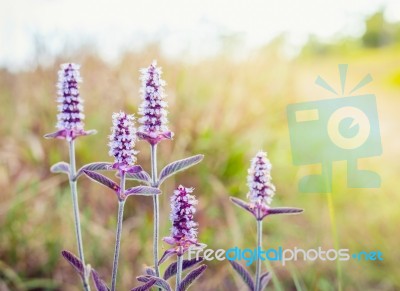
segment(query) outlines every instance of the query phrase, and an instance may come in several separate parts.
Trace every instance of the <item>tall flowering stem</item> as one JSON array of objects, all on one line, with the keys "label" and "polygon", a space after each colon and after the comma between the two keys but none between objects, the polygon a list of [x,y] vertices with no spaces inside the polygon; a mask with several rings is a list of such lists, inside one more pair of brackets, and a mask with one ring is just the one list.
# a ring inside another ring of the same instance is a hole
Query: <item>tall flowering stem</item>
[{"label": "tall flowering stem", "polygon": [[110,142],[109,143],[110,150],[109,151],[109,155],[114,157],[114,163],[112,167],[119,171],[120,179],[120,183],[118,196],[119,200],[118,207],[117,225],[115,245],[111,290],[115,291],[116,287],[120,245],[122,230],[122,226],[124,207],[126,198],[125,187],[126,173],[131,171],[135,166],[137,152],[134,149],[136,138],[136,130],[134,126],[134,115],[127,115],[125,112],[113,113],[113,126],[111,129],[112,133],[109,137]]},{"label": "tall flowering stem", "polygon": [[[113,163],[103,162],[98,162],[89,164],[82,167],[80,171],[84,173],[93,180],[114,191],[118,199],[118,208],[116,234],[111,284],[111,290],[114,291],[116,290],[120,248],[123,224],[123,217],[125,202],[128,196],[135,195],[140,195],[151,196],[161,194],[157,188],[144,186],[138,186],[126,189],[125,184],[127,176],[141,174],[147,178],[148,174],[144,172],[141,166],[135,164],[137,151],[134,149],[136,140],[136,130],[134,126],[134,116],[122,112],[112,114],[113,124],[109,138],[109,155],[115,158]],[[97,171],[106,171],[108,170],[116,170],[120,181],[119,185],[115,182]],[[95,283],[99,290],[109,290],[103,281],[99,279],[97,274],[92,273]]]},{"label": "tall flowering stem", "polygon": [[[272,202],[272,198],[275,194],[275,186],[271,182],[271,177],[270,172],[272,167],[270,161],[269,161],[265,152],[258,152],[256,156],[252,160],[250,169],[248,171],[248,184],[249,190],[248,197],[251,202],[254,203],[256,212],[260,213],[264,207]],[[260,290],[261,261],[260,256],[258,256],[256,262],[255,286],[255,290]],[[262,248],[262,220],[257,219],[257,249],[259,252]]]},{"label": "tall flowering stem", "polygon": [[[77,241],[79,258],[82,262],[83,266],[85,266],[85,262],[82,237],[81,230],[80,215],[78,202],[77,181],[74,179],[69,178],[73,207],[75,227],[76,237]],[[70,140],[69,143],[70,168],[70,177],[76,177],[76,168],[75,153],[74,140]],[[84,278],[83,283],[85,290],[90,290],[90,286],[88,282],[88,274],[84,274]],[[86,267],[85,270],[86,273]]]},{"label": "tall flowering stem", "polygon": [[[123,200],[119,200],[118,205],[117,227],[116,234],[115,246],[114,257],[112,275],[112,280],[111,289],[112,291],[116,290],[117,275],[119,258],[122,229],[123,215],[124,211],[125,199]],[[125,173],[122,173],[121,177],[120,178],[120,190],[122,195],[125,195]]]},{"label": "tall flowering stem", "polygon": [[[158,190],[160,186],[165,180],[178,172],[182,171],[198,163],[203,159],[204,155],[197,155],[170,163],[164,167],[158,175],[157,162],[157,147],[159,142],[166,139],[172,139],[173,133],[168,129],[167,108],[168,104],[165,100],[166,95],[164,89],[166,83],[161,78],[162,71],[154,60],[150,66],[141,70],[141,75],[140,79],[142,84],[140,91],[142,101],[139,108],[139,115],[142,115],[138,120],[140,124],[137,134],[138,138],[146,141],[150,144],[151,156],[151,176],[135,176],[129,175],[128,179],[138,180],[147,184]],[[159,258],[159,199],[156,195],[153,198],[153,220],[154,224],[153,229],[153,247],[154,269],[153,284],[159,287],[165,283],[159,283],[164,280],[160,276],[159,265],[167,258],[174,253],[178,254],[178,261],[182,259],[183,252],[179,251],[175,248],[166,251],[160,260]],[[187,246],[196,243],[190,243],[186,240],[182,240],[179,249],[187,250],[183,242],[186,242]],[[192,275],[195,277],[199,276],[205,270],[205,266],[201,266],[201,270],[199,270]],[[139,288],[150,287],[143,285],[136,290],[143,290]],[[150,283],[146,278],[144,282]],[[188,189],[189,193],[192,190]]]},{"label": "tall flowering stem", "polygon": [[[159,257],[159,251],[158,247],[159,239],[159,198],[156,194],[153,198],[153,225],[154,223],[153,230],[153,257],[156,274],[158,278],[160,275],[158,263]],[[151,146],[151,174],[152,180],[151,187],[157,187],[158,180],[157,175],[157,144]]]},{"label": "tall flowering stem", "polygon": [[[248,171],[247,183],[249,188],[249,191],[247,195],[249,203],[237,198],[231,197],[233,203],[251,213],[256,218],[257,224],[257,253],[259,254],[262,249],[262,223],[264,218],[269,215],[280,214],[297,214],[302,212],[303,210],[298,208],[284,207],[275,208],[269,207],[275,194],[275,187],[270,180],[272,180],[270,172],[272,167],[270,162],[267,157],[267,153],[260,151],[256,155],[251,161],[251,165]],[[249,273],[244,268],[234,261],[230,261],[233,267],[241,276],[251,290],[259,291],[263,290],[271,279],[271,275],[267,272],[261,275],[261,259],[258,254],[256,262],[256,272],[254,282]]]},{"label": "tall flowering stem", "polygon": [[[173,133],[168,129],[167,110],[167,104],[164,100],[166,96],[164,91],[165,81],[161,79],[162,71],[160,67],[157,67],[157,63],[155,61],[147,68],[141,70],[141,78],[142,85],[140,90],[142,102],[139,108],[139,113],[142,117],[139,120],[140,126],[137,134],[139,138],[148,141],[151,147],[151,187],[158,187],[158,179],[157,175],[158,171],[157,166],[157,144],[164,139],[172,139]],[[153,196],[153,221],[154,225],[153,230],[153,251],[154,265],[157,277],[159,277],[158,256],[159,228],[159,200],[158,196]]]},{"label": "tall flowering stem", "polygon": [[57,131],[43,136],[47,138],[65,139],[68,143],[69,149],[69,157],[70,163],[65,165],[61,162],[52,167],[52,171],[57,172],[63,172],[68,174],[72,200],[75,226],[76,237],[79,257],[84,267],[84,273],[82,277],[84,288],[86,290],[91,290],[87,280],[89,275],[86,271],[83,246],[81,230],[80,218],[78,200],[75,153],[75,139],[80,136],[94,134],[95,130],[85,131],[84,127],[83,101],[80,96],[79,89],[79,84],[82,80],[79,72],[80,66],[72,63],[61,64],[58,74],[57,93],[58,110],[56,127]]}]

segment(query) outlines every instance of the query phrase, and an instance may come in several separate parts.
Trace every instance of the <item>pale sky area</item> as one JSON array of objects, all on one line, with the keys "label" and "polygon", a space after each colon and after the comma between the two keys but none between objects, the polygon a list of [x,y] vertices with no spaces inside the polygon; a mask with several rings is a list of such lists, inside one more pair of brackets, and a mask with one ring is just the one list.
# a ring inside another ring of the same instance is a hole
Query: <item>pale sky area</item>
[{"label": "pale sky area", "polygon": [[101,56],[110,61],[117,59],[123,49],[140,49],[151,41],[159,41],[165,54],[172,57],[184,56],[190,59],[195,59],[217,53],[221,47],[221,36],[236,34],[242,42],[243,53],[258,47],[285,32],[290,50],[301,47],[311,33],[325,39],[347,35],[359,35],[363,33],[363,21],[365,17],[383,8],[388,21],[400,21],[400,0],[363,0],[359,1],[343,0],[290,0],[270,1],[264,0],[234,1],[220,0],[184,1],[179,0],[157,1],[116,0],[112,1],[91,0],[0,0],[0,67],[24,68],[34,56],[36,44],[44,45],[53,54],[73,49],[85,44],[95,45]]}]

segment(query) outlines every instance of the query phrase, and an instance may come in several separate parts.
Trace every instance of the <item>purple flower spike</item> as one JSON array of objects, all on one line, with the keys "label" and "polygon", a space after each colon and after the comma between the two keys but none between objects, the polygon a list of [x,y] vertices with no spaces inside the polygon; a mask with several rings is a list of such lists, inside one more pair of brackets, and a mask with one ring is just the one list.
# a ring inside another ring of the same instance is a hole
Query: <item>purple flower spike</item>
[{"label": "purple flower spike", "polygon": [[248,194],[248,197],[251,202],[257,204],[265,204],[270,205],[272,201],[272,198],[275,194],[275,186],[271,182],[272,179],[270,173],[272,166],[270,162],[267,157],[267,153],[261,151],[252,159],[250,168],[248,171],[248,186],[250,190]]},{"label": "purple flower spike", "polygon": [[114,163],[112,167],[115,169],[125,172],[133,173],[141,171],[141,167],[135,166],[137,152],[134,148],[136,139],[136,130],[134,126],[134,115],[128,115],[122,111],[118,113],[114,113],[112,117],[113,119],[113,126],[111,129],[112,133],[109,137],[110,142],[109,143],[110,150],[109,151],[109,155],[114,157]]},{"label": "purple flower spike", "polygon": [[172,139],[173,134],[169,129],[167,125],[168,123],[167,115],[168,113],[166,109],[168,105],[164,100],[166,96],[164,91],[165,81],[161,79],[162,70],[157,65],[156,61],[155,61],[147,68],[141,69],[141,76],[142,86],[140,90],[142,97],[142,102],[139,108],[139,114],[143,116],[139,118],[139,122],[141,125],[138,131],[137,136],[141,139],[148,141],[150,144],[154,145],[165,139]]},{"label": "purple flower spike", "polygon": [[45,138],[54,138],[65,139],[69,141],[73,140],[79,136],[94,134],[96,131],[92,130],[88,131],[84,131],[84,125],[83,121],[85,117],[83,113],[83,101],[80,97],[78,83],[82,82],[79,70],[80,66],[76,64],[68,63],[66,64],[62,64],[58,74],[58,81],[57,85],[58,91],[58,97],[57,99],[59,112],[57,116],[58,121],[56,125],[57,130],[59,131],[45,135]]},{"label": "purple flower spike", "polygon": [[190,246],[194,245],[201,246],[197,239],[197,224],[194,220],[194,215],[196,211],[195,207],[198,202],[193,194],[192,196],[193,188],[186,188],[181,185],[174,191],[174,194],[171,198],[171,210],[170,219],[172,223],[171,234],[169,237],[165,237],[163,240],[167,243],[174,246],[174,248],[166,251],[169,253],[175,253],[179,256],[183,255],[188,250]]},{"label": "purple flower spike", "polygon": [[285,207],[277,208],[271,208],[270,205],[275,194],[275,187],[271,182],[272,179],[270,173],[272,167],[270,162],[267,157],[267,153],[261,151],[251,160],[251,165],[248,171],[248,182],[249,192],[247,196],[251,202],[246,202],[240,199],[231,196],[231,201],[238,206],[253,214],[257,220],[263,220],[266,216],[276,214],[297,214],[303,212],[303,210],[298,208]]}]

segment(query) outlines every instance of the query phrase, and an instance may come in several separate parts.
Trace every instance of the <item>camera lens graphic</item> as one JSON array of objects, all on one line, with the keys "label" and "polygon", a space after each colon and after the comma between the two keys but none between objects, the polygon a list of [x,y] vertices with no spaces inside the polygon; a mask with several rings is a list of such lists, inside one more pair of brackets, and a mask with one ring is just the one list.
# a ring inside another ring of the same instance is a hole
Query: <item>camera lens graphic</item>
[{"label": "camera lens graphic", "polygon": [[349,150],[351,149],[355,149],[363,145],[368,138],[370,133],[370,124],[369,119],[365,113],[359,109],[355,107],[348,106],[340,108],[333,113],[329,118],[327,128],[329,137],[334,144],[340,148]]}]

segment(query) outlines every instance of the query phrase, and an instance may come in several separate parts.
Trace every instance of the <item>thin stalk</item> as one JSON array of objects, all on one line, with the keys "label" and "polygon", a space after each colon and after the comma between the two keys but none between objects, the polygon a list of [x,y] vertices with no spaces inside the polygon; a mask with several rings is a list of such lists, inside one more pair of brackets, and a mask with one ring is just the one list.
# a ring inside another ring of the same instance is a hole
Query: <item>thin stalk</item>
[{"label": "thin stalk", "polygon": [[255,291],[259,291],[260,289],[260,280],[261,266],[261,262],[259,254],[260,251],[262,246],[262,220],[257,220],[257,252],[256,271],[255,282],[256,286],[255,287]]},{"label": "thin stalk", "polygon": [[[339,250],[339,238],[337,230],[336,222],[335,217],[335,210],[332,197],[332,192],[328,193],[327,194],[328,205],[332,231],[332,235],[334,239],[334,247]],[[341,261],[337,260],[336,264],[338,276],[337,282],[338,286],[337,287],[338,291],[342,291],[343,290],[342,283],[342,274]]]},{"label": "thin stalk", "polygon": [[[153,248],[154,266],[157,278],[161,276],[160,275],[158,263],[158,258],[159,252],[158,248],[159,232],[159,200],[158,195],[154,195],[153,198],[153,217],[154,215],[153,221],[154,225],[153,232]],[[152,187],[157,187],[158,180],[157,173],[157,145],[151,145],[151,167],[152,183]]]},{"label": "thin stalk", "polygon": [[69,180],[71,192],[73,208],[74,216],[75,228],[78,250],[79,257],[84,267],[84,275],[83,282],[84,290],[90,291],[90,286],[88,282],[88,274],[86,274],[86,266],[84,256],[81,229],[79,209],[77,189],[77,181],[75,180],[76,172],[75,149],[74,139],[73,141],[69,141],[69,147],[70,167],[70,171]]},{"label": "thin stalk", "polygon": [[178,255],[177,258],[177,265],[176,282],[176,290],[179,290],[179,286],[181,282],[182,272],[183,255]]},{"label": "thin stalk", "polygon": [[117,222],[116,239],[115,243],[114,260],[113,265],[112,276],[111,291],[115,291],[116,289],[117,274],[118,268],[119,255],[122,230],[123,214],[124,210],[125,198],[125,173],[123,172],[121,173],[120,182],[120,197],[122,197],[118,204],[118,215]]}]

